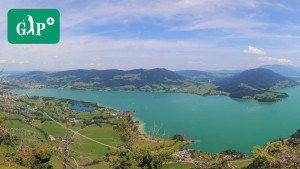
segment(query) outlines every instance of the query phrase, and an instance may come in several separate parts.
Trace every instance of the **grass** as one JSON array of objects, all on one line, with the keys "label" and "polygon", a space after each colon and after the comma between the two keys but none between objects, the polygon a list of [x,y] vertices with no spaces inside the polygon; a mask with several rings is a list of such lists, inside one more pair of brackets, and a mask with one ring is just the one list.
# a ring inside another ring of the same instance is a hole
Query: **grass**
[{"label": "grass", "polygon": [[106,162],[100,162],[100,163],[93,165],[88,166],[85,168],[92,169],[106,169],[110,168],[109,164]]},{"label": "grass", "polygon": [[83,125],[83,123],[77,123],[73,126],[74,125],[70,125],[70,128],[75,131],[76,131],[80,130]]},{"label": "grass", "polygon": [[238,167],[239,168],[247,167],[247,166],[253,162],[253,160],[250,160],[246,161],[239,161],[241,162],[237,161],[232,163],[234,165]]},{"label": "grass", "polygon": [[38,127],[41,126],[41,120],[34,120],[31,124],[34,126]]},{"label": "grass", "polygon": [[24,117],[22,115],[14,114],[10,114],[6,113],[8,118],[11,119],[20,119],[20,120]]},{"label": "grass", "polygon": [[192,163],[170,163],[172,164],[167,164],[163,165],[161,169],[183,169],[191,167],[196,167],[196,165]]},{"label": "grass", "polygon": [[[23,143],[36,144],[40,144],[46,140],[45,136],[38,130],[34,127],[33,127],[28,124],[21,122],[17,120],[10,120],[5,122],[4,127],[8,129],[9,132],[13,135],[17,136],[18,138],[22,138],[23,142]],[[0,146],[0,156],[7,153],[16,153],[16,149],[19,147],[15,145],[7,145],[3,143]],[[20,139],[15,142],[18,146],[19,145],[21,141]],[[0,163],[0,168],[2,168],[1,165]],[[1,164],[1,159],[0,162]]]},{"label": "grass", "polygon": [[74,142],[71,145],[72,153],[73,151],[75,155],[76,153],[75,159],[76,159],[78,163],[87,163],[105,156],[105,154],[109,153],[111,151],[110,148],[107,147],[82,137],[83,136],[76,135],[72,138],[74,138]]},{"label": "grass", "polygon": [[56,138],[57,140],[58,138],[58,136],[64,136],[65,134],[65,129],[63,127],[52,121],[46,121],[39,127],[43,130],[48,134],[50,134]]},{"label": "grass", "polygon": [[17,120],[9,120],[11,121],[6,121],[5,123],[5,127],[8,128],[16,128],[14,129],[18,128],[21,128],[29,126],[30,125],[21,122]]},{"label": "grass", "polygon": [[9,131],[19,137],[27,139],[45,140],[46,139],[45,137],[40,131],[33,127],[28,124],[21,122],[17,120],[9,120],[11,121],[6,121],[4,126],[7,128],[12,129],[14,130]]},{"label": "grass", "polygon": [[[107,153],[112,152],[110,148],[97,143],[78,135],[76,135],[72,138],[74,138],[74,142],[71,146],[72,151],[74,151],[76,155],[75,158],[79,164],[84,164],[88,163],[105,156]],[[80,131],[79,133],[91,138],[102,143],[114,146],[118,144],[120,142],[118,134],[115,132],[110,124],[102,124],[102,127],[98,127],[97,125],[92,125]],[[100,163],[93,166],[94,168],[98,168],[96,166],[100,165],[104,165],[104,163]]]},{"label": "grass", "polygon": [[[65,110],[68,111],[68,108],[65,107],[72,103],[67,101],[56,99],[45,101],[38,99],[33,99],[25,98],[22,103],[23,108],[25,106],[31,110],[38,109],[34,113],[28,112],[24,113],[28,120],[32,121],[31,124],[24,123],[20,120],[24,118],[22,115],[14,114],[10,114],[10,117],[18,120],[7,120],[4,125],[14,131],[19,131],[15,134],[20,138],[26,138],[23,140],[35,140],[39,142],[36,144],[46,144],[47,142],[44,136],[39,129],[43,130],[47,134],[55,137],[57,141],[52,141],[52,146],[63,147],[58,136],[64,136],[66,132],[66,129],[53,121],[43,121],[49,119],[45,114],[38,116],[36,115],[37,113],[46,112],[51,116],[60,121],[64,120],[66,115]],[[76,123],[74,126],[70,125],[70,128],[75,131],[80,130],[79,132],[81,134],[92,139],[111,146],[116,146],[121,143],[119,136],[113,129],[112,125],[105,122],[112,121],[116,123],[120,123],[120,120],[111,116],[109,111],[100,111],[98,108],[91,112],[85,111],[70,110],[70,114],[77,119],[91,119],[96,116],[102,118],[101,127],[93,124],[81,130],[79,129],[85,124],[81,123]],[[74,134],[69,143],[70,156],[74,157],[79,165],[84,166],[91,163],[92,165],[86,166],[86,168],[109,168],[109,164],[103,161],[103,157],[112,151],[110,148],[88,139],[77,134]],[[138,137],[136,145],[141,148],[146,148],[150,145],[159,148],[163,147],[166,149],[173,148],[177,151],[186,143],[180,142],[175,142],[171,140],[158,139],[161,141],[150,142],[147,138]],[[54,168],[62,168],[62,152],[56,150],[53,155],[50,162]],[[9,147],[2,145],[0,150],[3,154],[10,151]],[[183,167],[180,164],[172,164],[171,166],[176,166]],[[93,164],[95,160],[100,160],[101,162]],[[6,168],[1,165],[1,160],[0,162],[0,168]],[[15,152],[16,148],[10,152]],[[33,120],[33,118],[38,118],[40,119]],[[189,165],[182,165],[185,167]],[[64,125],[66,124],[62,123],[60,124]]]},{"label": "grass", "polygon": [[97,127],[99,126],[92,124],[94,125],[89,126],[86,128],[80,131],[79,133],[91,138],[100,142],[110,145],[114,146],[119,143],[119,138],[118,134],[114,131],[112,126],[110,124],[102,123],[102,127]]},{"label": "grass", "polygon": [[3,169],[12,169],[10,168],[17,169],[26,169],[26,167],[21,166],[16,163],[7,161],[5,157],[1,155],[0,156],[0,168]]},{"label": "grass", "polygon": [[54,169],[63,169],[62,161],[63,160],[59,158],[61,157],[54,155],[53,154],[50,160],[50,162]]}]

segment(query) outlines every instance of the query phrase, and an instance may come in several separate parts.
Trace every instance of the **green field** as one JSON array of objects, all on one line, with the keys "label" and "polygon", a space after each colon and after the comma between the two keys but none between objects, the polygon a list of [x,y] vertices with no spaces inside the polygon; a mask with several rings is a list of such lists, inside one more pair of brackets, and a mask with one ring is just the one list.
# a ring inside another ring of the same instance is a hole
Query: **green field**
[{"label": "green field", "polygon": [[[35,144],[37,149],[42,148],[38,146],[45,146],[52,151],[52,156],[50,162],[54,168],[62,168],[65,144],[66,143],[61,137],[66,135],[66,122],[69,121],[69,128],[75,132],[70,132],[68,142],[68,160],[71,165],[75,165],[74,160],[83,168],[109,168],[109,164],[105,156],[114,150],[114,148],[121,144],[121,140],[119,134],[114,130],[114,126],[123,122],[120,119],[110,115],[110,110],[104,109],[93,103],[80,102],[66,99],[32,97],[30,97],[20,97],[12,107],[18,110],[11,113],[4,113],[1,115],[11,119],[4,122],[4,127],[8,129],[18,138],[15,143],[16,147],[3,144],[0,145],[1,156],[19,151],[20,143],[26,143],[30,147]],[[156,138],[152,141],[137,132],[137,136],[140,135],[135,140],[134,147],[137,149],[145,149],[151,147],[154,149],[160,149],[160,151],[178,151],[187,144],[185,142]],[[67,106],[77,104],[93,107],[93,111],[72,110]],[[56,140],[50,142],[46,141],[48,135],[54,136]],[[26,157],[30,162],[32,157],[30,148],[28,148],[28,152]],[[5,164],[0,164],[0,168],[6,167]],[[18,161],[21,165],[29,166],[19,161]],[[50,120],[46,113],[54,119]],[[78,121],[72,123],[73,118]],[[172,164],[171,167],[176,165]],[[110,146],[102,145],[106,144]],[[15,155],[9,155],[12,157]]]},{"label": "green field", "polygon": [[19,119],[20,120],[24,118],[24,116],[16,114],[11,114],[5,113],[5,116],[9,118],[10,119]]},{"label": "green field", "polygon": [[163,165],[161,169],[185,169],[191,167],[196,167],[196,165],[192,163],[170,163],[172,164],[167,164]]},{"label": "green field", "polygon": [[33,127],[25,123],[21,122],[17,120],[12,120],[5,122],[5,128],[10,128],[11,130],[10,132],[14,134],[19,137],[23,138],[24,139],[30,139],[43,140],[47,139],[45,137],[40,131]]},{"label": "green field", "polygon": [[119,137],[117,133],[115,132],[110,124],[103,123],[101,128],[95,125],[93,125],[89,126],[79,132],[80,133],[86,136],[103,143],[114,146],[118,144],[119,142]]},{"label": "green field", "polygon": [[246,167],[253,162],[253,160],[250,160],[246,161],[238,161],[231,163],[234,165],[240,168]]},{"label": "green field", "polygon": [[111,151],[111,149],[98,143],[92,141],[82,137],[83,136],[75,135],[73,144],[71,144],[71,151],[74,152],[74,155],[76,159],[79,163],[87,163],[105,156],[105,155]]},{"label": "green field", "polygon": [[5,127],[10,128],[20,128],[27,127],[30,125],[21,122],[17,120],[9,120],[11,121],[6,121],[5,123]]},{"label": "green field", "polygon": [[58,136],[63,136],[65,135],[65,131],[66,131],[63,127],[52,121],[46,121],[39,127],[43,130],[48,134],[50,134],[56,138],[57,140],[58,138]]}]

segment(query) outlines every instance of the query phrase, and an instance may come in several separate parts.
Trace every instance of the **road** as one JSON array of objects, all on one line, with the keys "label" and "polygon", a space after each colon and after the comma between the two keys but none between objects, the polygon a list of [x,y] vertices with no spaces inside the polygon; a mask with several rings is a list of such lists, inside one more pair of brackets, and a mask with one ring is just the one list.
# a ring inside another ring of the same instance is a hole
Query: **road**
[{"label": "road", "polygon": [[[86,136],[81,134],[77,131],[77,132],[71,129],[67,129],[70,131],[73,133],[83,137],[89,140],[99,144],[113,149],[117,149],[116,147],[108,145],[104,143],[98,141]],[[45,112],[42,112],[53,121],[64,128],[66,129],[68,128],[67,127],[58,122],[50,116]]]},{"label": "road", "polygon": [[[184,163],[192,163],[196,165],[195,163],[198,162],[215,163],[219,161],[197,161],[191,160],[193,161],[178,161],[174,162],[176,161],[166,163],[168,164],[173,163],[179,163],[177,162]],[[243,160],[230,161],[226,161],[230,163],[235,162],[241,162],[253,160],[255,158],[252,158]]]}]

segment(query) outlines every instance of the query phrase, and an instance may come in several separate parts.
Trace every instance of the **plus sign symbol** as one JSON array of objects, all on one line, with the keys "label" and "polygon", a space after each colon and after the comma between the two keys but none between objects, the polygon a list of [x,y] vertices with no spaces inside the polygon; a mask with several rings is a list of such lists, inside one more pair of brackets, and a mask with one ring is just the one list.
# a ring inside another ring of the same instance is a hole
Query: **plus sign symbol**
[{"label": "plus sign symbol", "polygon": [[54,19],[51,17],[50,16],[47,20],[47,24],[49,25],[53,25],[54,23]]}]

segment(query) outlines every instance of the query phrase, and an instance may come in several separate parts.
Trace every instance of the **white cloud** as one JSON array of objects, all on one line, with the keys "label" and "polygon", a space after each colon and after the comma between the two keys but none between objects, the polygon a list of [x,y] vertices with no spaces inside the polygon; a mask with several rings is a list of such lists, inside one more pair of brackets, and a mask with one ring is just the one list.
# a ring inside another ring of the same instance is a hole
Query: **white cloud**
[{"label": "white cloud", "polygon": [[242,0],[227,1],[221,0],[165,0],[164,1],[156,0],[148,1],[150,0],[128,1],[112,1],[102,0],[100,1],[91,1],[86,5],[80,6],[80,10],[75,9],[69,11],[64,15],[62,27],[70,27],[78,24],[84,22],[103,24],[110,23],[126,23],[147,18],[156,18],[163,19],[169,21],[189,21],[198,19],[202,18],[206,18],[210,16],[216,16],[216,12],[222,15],[229,12],[234,11],[237,9],[252,9],[260,6],[258,0],[250,0],[246,1]]},{"label": "white cloud", "polygon": [[266,55],[266,52],[264,50],[256,48],[252,46],[248,46],[248,47],[249,48],[242,51],[246,54],[253,54],[262,55]]},{"label": "white cloud", "polygon": [[8,60],[0,60],[0,64],[3,64],[11,62]]},{"label": "white cloud", "polygon": [[31,62],[27,61],[21,61],[17,64],[21,65],[25,64],[29,64]]},{"label": "white cloud", "polygon": [[284,64],[290,64],[291,62],[291,60],[285,58],[281,58],[265,57],[258,57],[257,59],[262,62],[266,64],[273,64],[277,63]]},{"label": "white cloud", "polygon": [[[109,68],[114,65],[124,69],[130,69],[136,67],[152,68],[155,67],[171,67],[175,69],[192,66],[197,70],[202,61],[205,66],[209,67],[221,57],[228,59],[228,67],[233,68],[232,66],[238,58],[239,49],[236,45],[223,47],[220,42],[223,30],[233,29],[235,30],[226,32],[226,37],[231,36],[235,38],[239,35],[249,35],[245,39],[251,37],[260,38],[264,36],[275,37],[279,35],[270,31],[268,35],[264,30],[258,35],[259,28],[265,28],[269,24],[267,20],[260,18],[255,9],[262,9],[266,6],[271,6],[274,2],[267,4],[259,0],[166,0],[162,1],[158,0],[141,0],[119,1],[104,0],[98,1],[94,0],[80,1],[69,0],[65,1],[52,0],[40,2],[32,0],[16,0],[12,1],[8,0],[2,0],[0,3],[1,8],[0,15],[0,37],[7,37],[6,36],[7,10],[14,8],[39,8],[43,7],[60,9],[61,17],[61,41],[56,45],[12,45],[8,43],[6,38],[0,39],[0,64],[14,70],[19,69],[46,69],[51,70],[85,68],[84,64],[94,68],[100,67],[104,69]],[[137,23],[142,23],[141,27],[146,23],[154,24],[164,30],[185,30],[216,29],[221,35],[211,35],[214,39],[210,40],[193,37],[180,38],[180,36],[174,36],[174,38],[165,37],[149,39],[144,39],[143,35],[133,32],[127,31],[127,25],[132,26]],[[125,30],[126,36],[118,36],[112,35],[113,31],[121,31]],[[104,28],[101,33],[94,31],[103,25],[108,25],[108,33]],[[120,59],[120,63],[115,63],[110,66],[105,66],[112,61],[112,58]],[[114,28],[112,31],[109,26],[115,24],[120,24],[120,28]],[[284,6],[278,3],[271,8],[284,8]],[[277,38],[292,38],[296,36],[285,35],[287,36]],[[104,34],[112,37],[106,37],[98,36]],[[277,62],[288,62],[285,60],[277,60]],[[93,60],[101,57],[101,61]],[[245,30],[243,34],[240,34],[241,30]],[[91,36],[89,32],[96,32]],[[188,61],[190,65],[183,65]],[[243,63],[248,61],[239,60]],[[217,70],[222,67],[216,66]],[[281,55],[271,55],[276,57]],[[47,62],[47,66],[42,64]],[[135,63],[131,63],[133,59]],[[80,36],[83,34],[87,36]]]},{"label": "white cloud", "polygon": [[242,19],[232,18],[234,19],[225,18],[219,17],[221,18],[210,19],[206,21],[198,21],[198,23],[196,23],[186,26],[176,26],[170,29],[173,31],[190,31],[204,29],[220,29],[218,28],[225,29],[235,29],[239,30],[241,29],[245,29],[249,30],[251,28],[263,27],[268,25],[267,23],[246,19],[240,18]]}]

